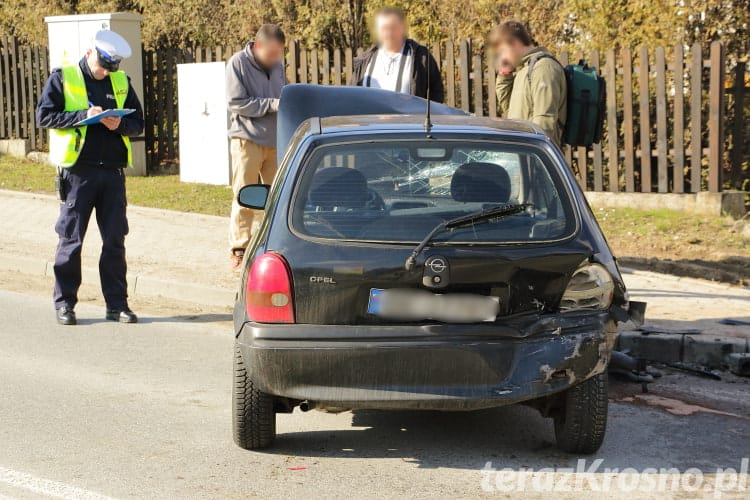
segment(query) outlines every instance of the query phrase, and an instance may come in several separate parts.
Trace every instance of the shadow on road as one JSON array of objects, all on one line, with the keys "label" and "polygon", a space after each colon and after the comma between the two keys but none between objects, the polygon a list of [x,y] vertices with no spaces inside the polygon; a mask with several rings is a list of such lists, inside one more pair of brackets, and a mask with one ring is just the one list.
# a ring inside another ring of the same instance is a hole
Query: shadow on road
[{"label": "shadow on road", "polygon": [[169,323],[173,322],[184,323],[207,323],[232,322],[232,315],[228,313],[224,314],[218,313],[208,313],[206,314],[184,315],[180,315],[164,317],[139,317],[139,322],[144,324],[161,323]]},{"label": "shadow on road", "polygon": [[[601,450],[592,456],[573,456],[559,451],[555,446],[552,421],[544,418],[535,410],[521,405],[470,412],[387,411],[361,410],[352,412],[352,429],[280,433],[272,448],[263,453],[322,458],[398,459],[428,469],[448,468],[480,471],[488,461],[497,469],[508,467],[518,470],[525,467],[577,467],[579,459],[586,458],[587,468],[595,459],[602,458],[602,467],[619,468],[633,467],[637,469],[676,467],[683,470],[693,467],[709,472],[715,472],[717,467],[736,467],[750,443],[750,425],[748,421],[712,414],[697,414],[689,416],[674,416],[661,410],[614,402],[610,406],[610,417],[607,436]],[[714,429],[707,433],[698,429]]]},{"label": "shadow on road", "polygon": [[[232,314],[208,313],[205,314],[185,315],[180,315],[160,317],[152,317],[143,315],[139,315],[138,324],[176,323],[192,323],[196,324],[205,323],[211,323],[232,322]],[[79,325],[83,326],[100,324],[104,323],[117,324],[116,322],[109,321],[103,318],[79,317],[77,319]]]},{"label": "shadow on road", "polygon": [[717,260],[689,259],[676,260],[652,258],[646,258],[631,256],[621,256],[617,259],[620,265],[636,269],[654,272],[694,278],[707,279],[714,281],[719,281],[735,285],[742,285],[747,286],[750,282],[750,257],[740,255],[732,256]]},{"label": "shadow on road", "polygon": [[554,435],[551,422],[543,418],[533,409],[521,406],[467,412],[399,411],[355,410],[352,414],[352,429],[286,433],[279,434],[270,453],[322,457],[359,458],[399,458],[406,462],[418,464],[422,468],[435,468],[444,467],[479,470],[489,460],[494,460],[532,453],[537,457],[566,457],[554,447]]}]

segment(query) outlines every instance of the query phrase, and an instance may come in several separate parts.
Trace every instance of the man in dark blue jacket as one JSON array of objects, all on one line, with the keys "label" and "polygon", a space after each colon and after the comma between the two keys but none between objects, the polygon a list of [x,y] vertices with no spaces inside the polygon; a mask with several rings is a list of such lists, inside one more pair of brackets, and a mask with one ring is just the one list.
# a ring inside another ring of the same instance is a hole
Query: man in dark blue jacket
[{"label": "man in dark blue jacket", "polygon": [[[59,191],[61,202],[60,215],[55,228],[59,238],[54,267],[55,277],[54,300],[58,323],[66,325],[76,325],[75,307],[81,280],[81,248],[94,208],[103,243],[99,264],[101,285],[107,308],[105,319],[128,323],[137,323],[137,317],[128,306],[124,239],[128,230],[124,168],[132,165],[132,152],[129,138],[140,134],[144,128],[142,107],[125,73],[117,70],[122,59],[131,55],[131,48],[120,35],[108,30],[101,30],[96,35],[93,45],[79,63],[54,70],[46,83],[38,104],[36,115],[39,126],[50,129],[50,161],[60,168]],[[94,117],[107,109],[135,110],[126,116],[102,118],[97,124],[79,125],[82,120]]]}]

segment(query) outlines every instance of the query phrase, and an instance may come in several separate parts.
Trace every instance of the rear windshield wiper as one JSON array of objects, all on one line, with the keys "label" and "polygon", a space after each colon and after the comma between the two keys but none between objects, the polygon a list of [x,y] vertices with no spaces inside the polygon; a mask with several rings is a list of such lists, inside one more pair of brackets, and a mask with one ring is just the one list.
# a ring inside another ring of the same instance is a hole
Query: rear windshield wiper
[{"label": "rear windshield wiper", "polygon": [[424,238],[417,246],[405,262],[405,270],[412,270],[417,258],[428,244],[438,235],[446,231],[452,231],[459,228],[499,220],[509,216],[517,214],[526,210],[532,204],[507,204],[489,208],[440,223],[431,231]]}]

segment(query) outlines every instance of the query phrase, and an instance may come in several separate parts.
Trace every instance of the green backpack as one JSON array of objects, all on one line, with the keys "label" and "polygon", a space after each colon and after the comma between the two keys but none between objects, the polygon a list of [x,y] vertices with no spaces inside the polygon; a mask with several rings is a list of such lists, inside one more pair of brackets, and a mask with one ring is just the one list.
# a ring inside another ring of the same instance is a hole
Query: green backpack
[{"label": "green backpack", "polygon": [[[567,90],[567,113],[566,122],[563,132],[562,141],[574,147],[589,147],[600,142],[602,135],[606,103],[605,84],[604,78],[598,74],[597,68],[591,67],[583,60],[579,60],[578,64],[573,64],[563,67],[566,76]],[[530,82],[534,65],[538,60],[547,57],[556,60],[551,54],[542,53],[530,60],[527,74]]]}]

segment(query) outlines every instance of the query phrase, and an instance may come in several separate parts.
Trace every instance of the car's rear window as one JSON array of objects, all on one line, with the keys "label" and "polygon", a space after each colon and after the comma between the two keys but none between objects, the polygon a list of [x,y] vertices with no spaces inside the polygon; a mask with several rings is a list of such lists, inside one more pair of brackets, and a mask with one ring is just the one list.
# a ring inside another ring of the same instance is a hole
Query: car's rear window
[{"label": "car's rear window", "polygon": [[450,141],[388,141],[322,145],[315,149],[304,166],[292,209],[292,223],[295,230],[308,236],[344,240],[398,242],[418,242],[443,222],[499,206],[523,204],[527,206],[517,214],[443,232],[434,238],[433,242],[490,243],[545,241],[560,239],[573,233],[576,226],[571,204],[556,163],[544,150],[536,146],[511,143]]}]

